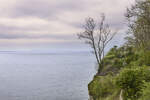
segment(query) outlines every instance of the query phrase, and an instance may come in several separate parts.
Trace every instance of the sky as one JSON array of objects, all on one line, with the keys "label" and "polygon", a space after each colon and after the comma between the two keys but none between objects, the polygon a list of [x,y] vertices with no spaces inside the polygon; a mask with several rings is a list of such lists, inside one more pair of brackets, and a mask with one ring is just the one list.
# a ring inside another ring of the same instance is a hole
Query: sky
[{"label": "sky", "polygon": [[85,49],[88,47],[84,45],[83,41],[78,40],[76,34],[82,31],[82,26],[85,20],[85,18],[89,17],[93,17],[94,18],[99,19],[101,13],[105,13],[106,17],[106,22],[111,25],[111,28],[119,30],[118,39],[117,43],[124,35],[126,28],[125,18],[124,15],[126,11],[126,8],[130,6],[134,1],[135,0],[77,0],[22,0],[0,0],[0,49],[3,50],[24,50],[39,49],[48,50],[54,48],[81,48]]}]

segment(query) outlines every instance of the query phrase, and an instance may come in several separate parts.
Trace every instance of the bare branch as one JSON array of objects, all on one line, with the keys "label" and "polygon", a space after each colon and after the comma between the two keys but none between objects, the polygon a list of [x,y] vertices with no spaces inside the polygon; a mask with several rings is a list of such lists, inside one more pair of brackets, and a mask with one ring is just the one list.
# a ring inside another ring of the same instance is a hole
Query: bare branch
[{"label": "bare branch", "polygon": [[104,63],[102,59],[104,58],[105,50],[105,48],[109,42],[113,39],[114,35],[118,32],[112,32],[109,26],[109,25],[104,23],[105,21],[105,15],[103,14],[102,13],[101,20],[100,22],[96,24],[93,18],[87,18],[84,25],[84,31],[79,34],[78,33],[78,37],[81,39],[84,39],[86,43],[90,45],[93,49],[97,62],[100,66],[101,71],[104,66],[103,63],[104,65]]}]

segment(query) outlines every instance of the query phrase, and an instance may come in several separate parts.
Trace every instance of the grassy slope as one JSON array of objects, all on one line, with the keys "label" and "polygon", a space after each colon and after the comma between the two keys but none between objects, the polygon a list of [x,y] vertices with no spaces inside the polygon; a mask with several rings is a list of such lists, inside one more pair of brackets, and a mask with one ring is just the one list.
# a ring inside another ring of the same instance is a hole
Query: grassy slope
[{"label": "grassy slope", "polygon": [[[102,70],[100,74],[98,70],[98,72],[93,79],[89,84],[88,87],[90,96],[92,96],[94,100],[119,100],[120,98],[121,89],[116,83],[116,78],[120,73],[120,71],[126,69],[124,68],[129,68],[129,69],[133,66],[142,66],[144,65],[149,66],[150,64],[150,52],[148,51],[146,52],[142,50],[138,50],[138,52],[135,48],[129,47],[128,48],[124,46],[119,48],[115,47],[110,50],[103,60],[104,60],[105,64],[105,66],[103,70]],[[143,99],[141,100],[145,100],[147,99]]]}]

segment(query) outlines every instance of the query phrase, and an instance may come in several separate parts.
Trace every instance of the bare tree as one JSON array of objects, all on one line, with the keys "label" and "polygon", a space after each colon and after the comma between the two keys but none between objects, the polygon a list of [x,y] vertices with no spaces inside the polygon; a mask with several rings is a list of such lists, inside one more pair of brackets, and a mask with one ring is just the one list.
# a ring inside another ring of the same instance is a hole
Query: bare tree
[{"label": "bare tree", "polygon": [[87,18],[84,25],[84,31],[78,34],[79,39],[84,39],[86,43],[90,45],[93,48],[94,52],[97,62],[98,63],[100,68],[99,68],[101,71],[104,65],[104,61],[103,60],[105,52],[105,48],[109,42],[110,42],[117,32],[116,31],[114,32],[110,29],[109,25],[104,23],[105,21],[105,16],[106,15],[102,14],[101,19],[101,21],[96,23],[94,19],[92,18]]}]

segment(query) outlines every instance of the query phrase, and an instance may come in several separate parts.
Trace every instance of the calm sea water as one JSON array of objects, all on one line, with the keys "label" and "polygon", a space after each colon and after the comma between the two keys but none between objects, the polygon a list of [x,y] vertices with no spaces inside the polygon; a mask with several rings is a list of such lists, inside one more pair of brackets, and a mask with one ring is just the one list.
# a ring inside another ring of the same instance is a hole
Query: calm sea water
[{"label": "calm sea water", "polygon": [[88,91],[87,87],[88,83],[92,80],[92,78],[96,71],[95,64],[95,59],[92,55],[87,52],[82,52],[54,53],[38,53],[10,52],[1,52],[0,55],[0,100],[88,100]]}]

